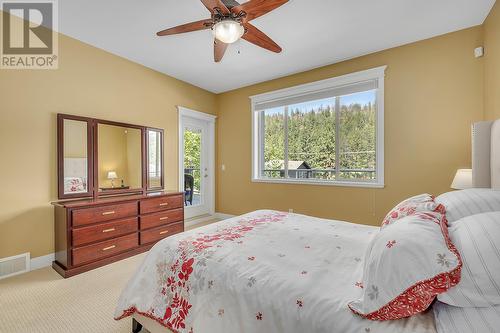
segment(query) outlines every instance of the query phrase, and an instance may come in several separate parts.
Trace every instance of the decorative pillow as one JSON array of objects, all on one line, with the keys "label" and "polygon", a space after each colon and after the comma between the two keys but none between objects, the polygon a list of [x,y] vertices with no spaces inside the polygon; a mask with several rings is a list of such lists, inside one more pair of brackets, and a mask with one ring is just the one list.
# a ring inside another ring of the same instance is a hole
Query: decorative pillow
[{"label": "decorative pillow", "polygon": [[363,294],[361,298],[352,302],[347,306],[355,313],[370,320],[392,320],[411,316],[427,309],[438,294],[443,293],[460,281],[460,272],[462,265],[460,256],[448,237],[446,220],[442,214],[435,212],[417,212],[381,230],[373,239],[366,253],[363,277]]},{"label": "decorative pillow", "polygon": [[450,305],[462,307],[485,307],[495,305],[500,305],[500,212],[492,212],[469,216],[457,221],[449,230],[451,239],[456,246],[461,255],[463,262],[461,281],[458,285],[450,289],[445,293],[438,296],[439,300]]},{"label": "decorative pillow", "polygon": [[467,190],[454,191],[445,193],[436,198],[436,202],[445,206],[448,221],[451,225],[456,221],[464,217],[487,212],[500,211],[500,190],[484,189],[465,189]]},{"label": "decorative pillow", "polygon": [[476,332],[480,333],[485,332],[498,332],[500,325],[500,306],[477,308],[463,308],[451,306],[437,301],[433,306],[433,310],[436,324],[437,331],[440,333],[465,333]]},{"label": "decorative pillow", "polygon": [[411,215],[417,212],[424,211],[435,211],[440,209],[439,205],[435,202],[434,197],[429,194],[422,194],[410,198],[405,200],[400,203],[390,211],[384,219],[382,223],[381,228],[383,228],[406,216]]}]

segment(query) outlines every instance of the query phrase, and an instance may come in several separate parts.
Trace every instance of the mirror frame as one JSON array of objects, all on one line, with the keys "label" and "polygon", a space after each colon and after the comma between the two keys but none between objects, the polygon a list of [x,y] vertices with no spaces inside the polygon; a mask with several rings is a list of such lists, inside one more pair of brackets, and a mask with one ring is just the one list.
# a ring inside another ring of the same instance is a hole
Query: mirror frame
[{"label": "mirror frame", "polygon": [[[93,139],[93,122],[91,118],[69,115],[57,114],[57,160],[58,186],[58,197],[61,199],[66,199],[92,197],[94,194],[94,177],[93,168],[94,164],[93,157],[94,157],[93,148],[94,144]],[[64,191],[64,120],[69,120],[85,122],[87,125],[87,192],[83,193],[72,193],[66,194]]]},{"label": "mirror frame", "polygon": [[[92,118],[65,114],[57,114],[57,147],[58,199],[95,198],[131,194],[145,194],[149,192],[157,192],[164,190],[164,175],[165,171],[164,162],[164,130],[162,129],[113,121]],[[98,165],[98,124],[103,124],[137,129],[141,130],[141,160],[142,174],[141,176],[142,184],[141,188],[121,190],[115,190],[111,193],[105,192],[99,192]],[[87,148],[88,168],[87,172],[88,178],[87,192],[83,193],[65,194],[64,189],[64,119],[82,121],[87,122]],[[148,177],[148,148],[149,144],[147,134],[149,130],[156,131],[161,133],[161,157],[162,169],[160,175],[160,187],[150,188]]]}]

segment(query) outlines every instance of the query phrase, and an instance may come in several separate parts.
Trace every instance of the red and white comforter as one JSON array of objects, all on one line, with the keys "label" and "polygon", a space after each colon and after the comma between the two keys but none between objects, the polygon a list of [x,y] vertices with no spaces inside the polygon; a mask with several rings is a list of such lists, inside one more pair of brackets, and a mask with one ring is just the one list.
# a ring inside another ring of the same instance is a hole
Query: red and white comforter
[{"label": "red and white comforter", "polygon": [[376,322],[363,319],[353,314],[347,307],[347,303],[360,297],[363,287],[361,283],[364,254],[370,240],[379,228],[272,211],[258,211],[170,237],[154,246],[121,295],[115,315],[118,320],[137,312],[153,319],[175,332],[200,332],[205,333],[236,332],[338,332],[375,333],[436,332],[432,312],[397,321]]}]

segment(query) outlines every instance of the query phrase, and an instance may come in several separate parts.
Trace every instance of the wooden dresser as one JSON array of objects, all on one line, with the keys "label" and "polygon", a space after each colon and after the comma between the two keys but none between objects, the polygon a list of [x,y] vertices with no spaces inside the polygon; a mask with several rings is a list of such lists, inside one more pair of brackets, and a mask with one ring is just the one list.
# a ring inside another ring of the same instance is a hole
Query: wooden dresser
[{"label": "wooden dresser", "polygon": [[184,231],[184,204],[183,193],[175,192],[162,192],[153,194],[125,196],[61,202],[53,203],[55,210],[55,260],[52,265],[55,270],[65,278],[147,251],[157,242],[166,237]]}]

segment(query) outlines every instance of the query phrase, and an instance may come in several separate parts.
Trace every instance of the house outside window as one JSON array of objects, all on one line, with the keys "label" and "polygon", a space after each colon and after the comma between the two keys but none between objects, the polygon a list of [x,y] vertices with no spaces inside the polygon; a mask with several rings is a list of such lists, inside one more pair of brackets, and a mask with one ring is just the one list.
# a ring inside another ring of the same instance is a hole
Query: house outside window
[{"label": "house outside window", "polygon": [[368,70],[251,97],[252,109],[252,180],[258,182],[290,183],[369,187],[384,187],[384,86],[385,66]]}]

